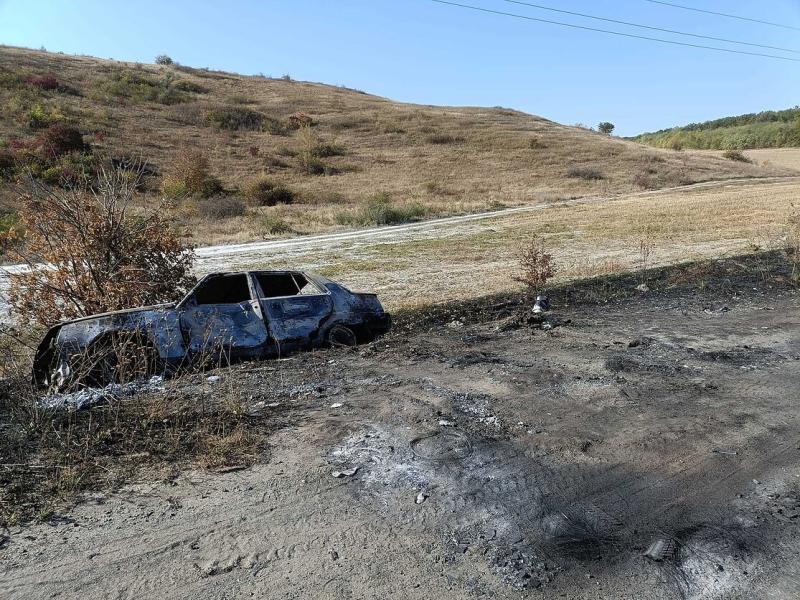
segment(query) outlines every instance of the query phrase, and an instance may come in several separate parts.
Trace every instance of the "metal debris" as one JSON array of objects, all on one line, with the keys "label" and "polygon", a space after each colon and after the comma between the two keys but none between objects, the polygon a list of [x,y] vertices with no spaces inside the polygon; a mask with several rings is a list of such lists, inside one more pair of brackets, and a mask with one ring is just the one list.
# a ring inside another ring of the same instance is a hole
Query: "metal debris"
[{"label": "metal debris", "polygon": [[655,561],[660,561],[667,560],[673,557],[677,549],[677,544],[672,538],[662,537],[654,540],[643,555]]}]

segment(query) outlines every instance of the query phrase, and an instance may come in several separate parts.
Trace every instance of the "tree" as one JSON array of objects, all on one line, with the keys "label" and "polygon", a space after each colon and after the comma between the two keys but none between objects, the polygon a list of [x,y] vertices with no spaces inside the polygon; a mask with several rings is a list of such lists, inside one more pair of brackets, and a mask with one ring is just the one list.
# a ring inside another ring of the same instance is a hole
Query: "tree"
[{"label": "tree", "polygon": [[604,134],[609,135],[612,133],[615,128],[615,124],[608,122],[602,122],[598,124],[598,131]]},{"label": "tree", "polygon": [[28,266],[24,271],[10,274],[9,304],[23,323],[37,323],[48,326],[60,321],[101,312],[180,299],[196,280],[191,272],[194,255],[192,248],[186,246],[174,230],[163,205],[152,208],[140,215],[132,214],[133,202],[142,181],[142,167],[131,170],[100,168],[94,183],[68,189],[51,188],[32,179],[27,182],[20,200],[20,219],[25,232],[24,243],[11,251]]},{"label": "tree", "polygon": [[155,57],[155,63],[159,65],[171,65],[175,62],[167,54],[161,54]]}]

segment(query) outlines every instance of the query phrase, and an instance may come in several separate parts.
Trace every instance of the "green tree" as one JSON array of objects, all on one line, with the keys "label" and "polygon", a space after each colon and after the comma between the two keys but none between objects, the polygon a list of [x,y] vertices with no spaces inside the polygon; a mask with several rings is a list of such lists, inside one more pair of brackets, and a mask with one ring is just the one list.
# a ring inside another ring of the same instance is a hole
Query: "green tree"
[{"label": "green tree", "polygon": [[602,122],[598,124],[598,131],[604,134],[609,135],[612,133],[615,128],[614,124],[609,122]]}]

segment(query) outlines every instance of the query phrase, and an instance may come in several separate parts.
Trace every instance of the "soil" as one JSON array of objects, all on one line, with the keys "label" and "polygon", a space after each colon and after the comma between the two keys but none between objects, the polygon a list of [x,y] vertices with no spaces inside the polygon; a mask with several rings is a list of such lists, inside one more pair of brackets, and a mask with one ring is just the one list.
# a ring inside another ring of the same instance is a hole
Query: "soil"
[{"label": "soil", "polygon": [[443,308],[400,325],[390,336],[366,347],[303,354],[279,361],[241,365],[218,371],[218,381],[199,376],[168,383],[172,393],[211,394],[227,385],[239,390],[249,411],[271,413],[280,424],[262,464],[222,473],[194,471],[161,481],[144,481],[117,491],[99,492],[49,522],[16,527],[0,538],[0,597],[5,598],[539,598],[797,598],[800,568],[800,295],[773,272],[756,272],[733,259],[727,271],[704,275],[703,284],[676,282],[674,273],[648,285],[652,291],[634,292],[636,281],[618,282],[627,292],[595,302],[571,289],[554,294],[553,311],[540,320],[518,312],[519,299],[494,299]]}]

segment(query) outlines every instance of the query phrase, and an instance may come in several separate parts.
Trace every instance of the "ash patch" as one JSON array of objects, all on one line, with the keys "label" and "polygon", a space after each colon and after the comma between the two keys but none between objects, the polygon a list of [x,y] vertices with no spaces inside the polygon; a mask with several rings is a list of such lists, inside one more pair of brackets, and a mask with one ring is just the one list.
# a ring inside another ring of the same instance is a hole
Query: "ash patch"
[{"label": "ash patch", "polygon": [[[385,426],[370,426],[347,436],[327,454],[328,462],[336,472],[357,470],[352,478],[351,492],[361,501],[371,503],[376,511],[411,528],[432,529],[447,550],[447,561],[458,562],[466,553],[484,559],[495,574],[511,587],[520,590],[540,587],[552,581],[558,572],[587,560],[592,560],[615,544],[620,523],[591,504],[568,502],[560,492],[564,484],[553,470],[543,466],[512,442],[463,433],[452,428],[415,434],[407,430]],[[425,502],[414,504],[421,492]]]},{"label": "ash patch", "polygon": [[502,422],[494,413],[492,409],[493,400],[489,395],[469,392],[459,392],[425,381],[422,388],[447,400],[451,403],[453,415],[465,425],[477,424],[494,431],[500,431],[502,427]]},{"label": "ash patch", "polygon": [[154,376],[148,380],[135,381],[123,384],[110,384],[100,388],[86,388],[70,393],[59,393],[44,396],[40,398],[39,403],[43,408],[52,409],[67,409],[78,410],[131,397],[140,394],[151,392],[163,392],[165,389],[163,385],[164,379],[160,376]]}]

